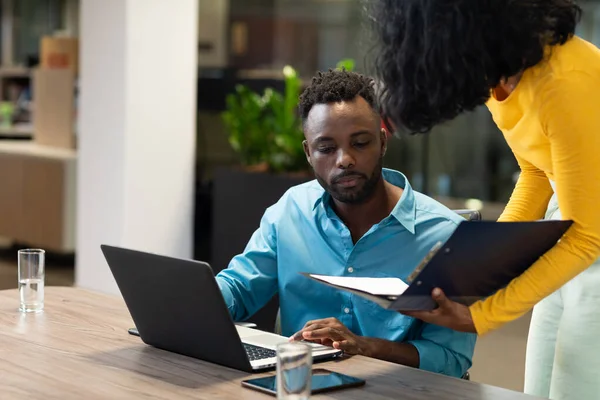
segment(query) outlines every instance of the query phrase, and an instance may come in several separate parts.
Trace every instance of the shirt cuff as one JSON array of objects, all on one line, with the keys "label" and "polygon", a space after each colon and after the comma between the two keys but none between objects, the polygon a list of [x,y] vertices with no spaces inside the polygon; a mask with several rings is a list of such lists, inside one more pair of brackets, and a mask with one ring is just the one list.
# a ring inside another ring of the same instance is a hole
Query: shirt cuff
[{"label": "shirt cuff", "polygon": [[419,369],[425,370],[431,372],[443,374],[458,377],[462,376],[461,366],[457,365],[450,365],[449,359],[445,349],[430,341],[418,340],[406,342],[415,347],[419,354]]},{"label": "shirt cuff", "polygon": [[480,336],[484,335],[489,332],[489,327],[487,323],[486,325],[485,315],[482,308],[484,302],[480,300],[472,304],[469,308],[475,329],[478,335]]},{"label": "shirt cuff", "polygon": [[221,279],[216,278],[216,280],[219,287],[225,303],[231,316],[234,321],[237,321],[236,317],[236,313],[237,309],[236,299],[229,285]]}]

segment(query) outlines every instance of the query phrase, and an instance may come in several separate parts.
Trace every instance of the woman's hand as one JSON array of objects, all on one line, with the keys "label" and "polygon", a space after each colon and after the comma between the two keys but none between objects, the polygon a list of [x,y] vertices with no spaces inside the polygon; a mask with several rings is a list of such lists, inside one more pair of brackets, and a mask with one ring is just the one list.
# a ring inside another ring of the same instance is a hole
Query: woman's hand
[{"label": "woman's hand", "polygon": [[477,333],[468,307],[462,304],[453,301],[447,298],[441,289],[437,288],[432,291],[432,298],[435,300],[439,307],[431,311],[400,311],[402,314],[419,319],[427,323],[433,324],[453,329],[457,331],[471,333]]}]

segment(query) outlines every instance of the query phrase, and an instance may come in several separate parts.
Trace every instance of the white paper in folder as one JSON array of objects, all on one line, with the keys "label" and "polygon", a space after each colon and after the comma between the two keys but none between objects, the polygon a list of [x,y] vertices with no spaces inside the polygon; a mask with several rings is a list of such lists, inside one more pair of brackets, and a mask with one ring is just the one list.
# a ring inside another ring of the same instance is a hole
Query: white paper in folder
[{"label": "white paper in folder", "polygon": [[329,276],[313,274],[308,274],[311,278],[323,281],[336,286],[361,291],[378,296],[400,296],[409,286],[399,278],[385,278],[343,277]]}]

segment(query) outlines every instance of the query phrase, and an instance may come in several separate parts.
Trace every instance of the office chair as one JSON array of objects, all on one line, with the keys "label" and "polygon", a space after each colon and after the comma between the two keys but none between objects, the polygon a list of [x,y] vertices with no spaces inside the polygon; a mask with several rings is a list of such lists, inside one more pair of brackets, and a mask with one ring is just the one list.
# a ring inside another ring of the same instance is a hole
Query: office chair
[{"label": "office chair", "polygon": [[[461,209],[457,210],[452,210],[464,218],[468,221],[481,221],[481,214],[478,210]],[[281,334],[280,310],[279,308],[278,310],[275,323],[274,332],[278,334]],[[470,380],[470,375],[468,371],[460,378],[466,380]]]},{"label": "office chair", "polygon": [[479,221],[482,219],[480,211],[476,210],[462,209],[458,209],[460,210],[452,210],[456,213],[464,218],[468,221]]}]

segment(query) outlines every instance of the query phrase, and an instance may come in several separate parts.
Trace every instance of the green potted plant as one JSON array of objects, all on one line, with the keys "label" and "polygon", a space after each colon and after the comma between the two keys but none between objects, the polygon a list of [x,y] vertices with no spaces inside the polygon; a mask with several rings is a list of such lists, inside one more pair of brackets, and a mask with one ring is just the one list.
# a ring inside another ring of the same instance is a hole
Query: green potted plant
[{"label": "green potted plant", "polygon": [[301,81],[296,71],[291,66],[283,67],[284,84],[284,94],[267,87],[262,95],[257,93],[242,85],[237,86],[234,93],[228,95],[226,99],[226,110],[222,115],[229,137],[229,141],[233,149],[239,154],[242,164],[248,169],[274,173],[307,171],[307,164],[302,145],[303,133],[297,113],[298,100],[301,89]]}]

